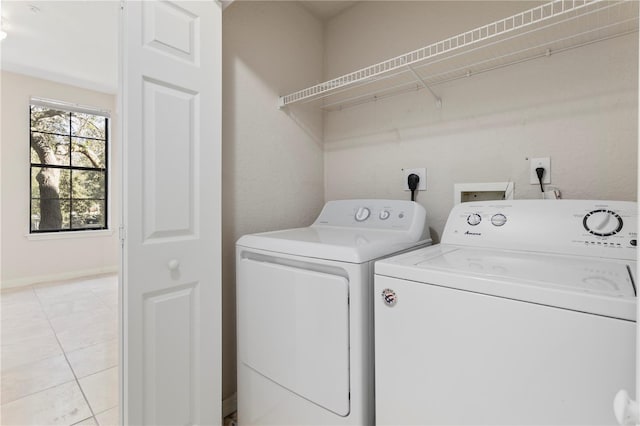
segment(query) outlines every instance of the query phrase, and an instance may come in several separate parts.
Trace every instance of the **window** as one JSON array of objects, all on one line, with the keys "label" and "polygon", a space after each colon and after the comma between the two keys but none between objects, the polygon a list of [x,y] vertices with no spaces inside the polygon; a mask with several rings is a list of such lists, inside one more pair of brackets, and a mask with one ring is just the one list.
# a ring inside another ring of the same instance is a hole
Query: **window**
[{"label": "window", "polygon": [[108,140],[109,118],[104,112],[55,102],[32,99],[30,107],[30,164],[31,184],[30,233],[107,229],[108,197]]}]

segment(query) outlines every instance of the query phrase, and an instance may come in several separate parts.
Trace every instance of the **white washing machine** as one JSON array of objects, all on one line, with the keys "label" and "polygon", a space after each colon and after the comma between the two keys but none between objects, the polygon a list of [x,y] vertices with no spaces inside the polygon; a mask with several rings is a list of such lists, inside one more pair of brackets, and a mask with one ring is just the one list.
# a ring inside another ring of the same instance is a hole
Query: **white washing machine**
[{"label": "white washing machine", "polygon": [[374,260],[431,243],[424,208],[414,202],[390,200],[344,200],[328,202],[313,225],[309,227],[242,236],[237,243],[238,413],[239,425],[374,425],[373,359],[373,266]]},{"label": "white washing machine", "polygon": [[378,425],[520,425],[614,425],[613,400],[618,389],[635,389],[635,360],[637,203],[631,202],[557,200],[520,200],[464,203],[453,207],[439,244],[377,262],[375,269],[375,353],[376,419]]}]

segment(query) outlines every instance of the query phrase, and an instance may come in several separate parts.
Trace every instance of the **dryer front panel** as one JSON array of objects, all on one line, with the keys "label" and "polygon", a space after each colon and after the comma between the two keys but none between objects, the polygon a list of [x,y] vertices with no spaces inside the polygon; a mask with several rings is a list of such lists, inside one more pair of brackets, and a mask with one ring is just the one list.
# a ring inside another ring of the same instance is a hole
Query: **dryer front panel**
[{"label": "dryer front panel", "polygon": [[242,363],[286,389],[340,416],[348,416],[350,409],[349,390],[349,283],[345,277],[257,260],[242,258],[238,270],[239,329],[243,331],[239,337],[239,356]]}]

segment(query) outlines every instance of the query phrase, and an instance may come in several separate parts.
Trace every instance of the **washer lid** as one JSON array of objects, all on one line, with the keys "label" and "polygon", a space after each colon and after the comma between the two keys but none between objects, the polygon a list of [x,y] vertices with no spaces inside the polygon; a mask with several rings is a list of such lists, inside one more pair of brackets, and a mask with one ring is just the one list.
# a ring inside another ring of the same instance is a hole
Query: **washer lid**
[{"label": "washer lid", "polygon": [[414,247],[431,243],[431,239],[416,241],[414,236],[406,232],[391,230],[355,229],[340,227],[318,226],[301,228],[246,235],[238,240],[237,245],[241,247],[264,250],[307,257],[353,263],[363,263]]},{"label": "washer lid", "polygon": [[467,248],[445,245],[438,245],[391,258],[376,263],[376,274],[469,291],[624,319],[635,320],[635,290],[633,278],[636,263],[632,261],[619,261],[606,259],[493,249]]}]

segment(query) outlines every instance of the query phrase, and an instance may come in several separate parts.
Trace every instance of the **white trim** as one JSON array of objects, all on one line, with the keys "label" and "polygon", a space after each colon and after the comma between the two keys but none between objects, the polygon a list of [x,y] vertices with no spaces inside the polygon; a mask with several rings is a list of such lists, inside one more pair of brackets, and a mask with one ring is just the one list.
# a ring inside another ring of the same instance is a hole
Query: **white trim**
[{"label": "white trim", "polygon": [[52,109],[59,109],[68,112],[85,113],[97,116],[101,116],[110,119],[110,110],[68,102],[59,100],[43,98],[33,96],[29,98],[31,105],[41,106]]},{"label": "white trim", "polygon": [[43,233],[29,233],[24,236],[29,240],[37,241],[38,240],[54,240],[61,239],[84,238],[105,237],[109,237],[113,235],[113,229],[107,229],[103,230],[97,230],[75,231],[67,231]]},{"label": "white trim", "polygon": [[102,82],[98,82],[62,74],[51,71],[29,66],[8,62],[3,59],[0,70],[29,76],[54,82],[69,85],[80,88],[113,95],[117,93],[117,84],[111,84]]},{"label": "white trim", "polygon": [[9,280],[3,280],[0,284],[0,288],[4,289],[27,286],[29,285],[46,282],[60,281],[106,274],[118,272],[118,265],[113,265],[104,267],[54,274],[27,277]]}]

